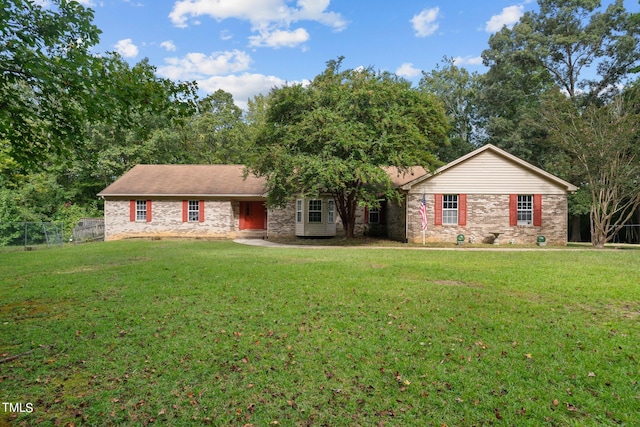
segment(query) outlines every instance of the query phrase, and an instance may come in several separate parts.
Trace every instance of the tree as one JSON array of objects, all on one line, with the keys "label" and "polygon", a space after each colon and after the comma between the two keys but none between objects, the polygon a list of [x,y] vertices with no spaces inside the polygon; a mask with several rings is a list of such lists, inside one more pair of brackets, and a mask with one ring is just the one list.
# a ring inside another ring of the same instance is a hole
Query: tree
[{"label": "tree", "polygon": [[132,67],[117,54],[111,54],[103,58],[98,89],[103,94],[102,109],[94,118],[93,122],[86,124],[84,131],[70,154],[63,158],[50,156],[47,163],[60,163],[60,167],[50,168],[60,173],[59,180],[64,181],[65,188],[73,188],[75,192],[72,199],[74,203],[87,203],[95,199],[95,194],[138,163],[186,163],[195,161],[198,150],[187,139],[186,123],[194,117],[196,102],[196,84],[187,82],[176,82],[155,76],[155,68],[144,59]]},{"label": "tree", "polygon": [[246,124],[243,120],[243,112],[234,102],[233,95],[220,89],[198,102],[197,107],[197,113],[193,118],[190,124],[193,133],[191,142],[196,146],[198,153],[198,163],[214,164],[218,163],[227,164],[241,164],[246,163],[249,144]]},{"label": "tree", "polygon": [[297,85],[273,89],[269,95],[265,121],[255,143],[256,156],[248,167],[254,174],[267,178],[268,205],[284,206],[295,194],[308,195],[330,194],[334,199],[347,237],[353,237],[357,206],[378,207],[381,195],[397,201],[399,197],[382,166],[395,166],[404,172],[417,165],[428,167],[438,163],[433,153],[446,140],[447,120],[441,103],[431,94],[411,88],[410,83],[391,74],[376,72],[370,69],[340,70],[343,58],[327,62],[327,68],[306,87]]},{"label": "tree", "polygon": [[638,126],[640,115],[636,113],[638,106],[629,103],[620,95],[602,107],[591,105],[581,110],[562,94],[557,94],[554,99],[549,98],[545,104],[545,122],[550,128],[553,140],[570,153],[584,173],[585,181],[582,186],[590,195],[590,215],[592,244],[597,247],[603,247],[634,214],[640,203],[640,138],[638,134]]},{"label": "tree", "polygon": [[88,50],[97,43],[100,31],[92,24],[93,12],[74,1],[50,0],[47,7],[40,2],[21,0],[2,0],[0,12],[0,143],[9,148],[8,154],[21,164],[34,166],[51,152],[59,153],[72,146],[82,132],[87,115],[96,103],[92,77],[95,59]]},{"label": "tree", "polygon": [[442,68],[438,66],[433,72],[424,72],[419,84],[421,90],[432,93],[438,96],[445,106],[446,113],[449,119],[450,129],[448,137],[449,143],[438,150],[438,159],[446,163],[452,161],[473,150],[480,142],[478,131],[478,85],[479,75],[475,73],[470,73],[465,69],[456,66],[452,58],[444,58]]},{"label": "tree", "polygon": [[[489,39],[489,48],[483,52],[484,63],[491,68],[482,79],[482,114],[487,120],[487,141],[506,149],[522,158],[570,181],[578,183],[584,181],[584,170],[574,167],[577,163],[572,154],[555,145],[541,119],[543,111],[542,98],[545,93],[555,89],[563,91],[576,106],[601,105],[616,95],[617,88],[623,85],[640,59],[640,28],[637,24],[637,16],[626,11],[621,0],[617,0],[604,10],[600,10],[600,0],[538,0],[539,12],[527,12],[512,29],[505,27]],[[584,212],[583,197],[578,195],[571,198],[572,202],[569,208],[572,215],[572,240],[579,237],[580,214]]]},{"label": "tree", "polygon": [[[589,105],[608,93],[613,93],[616,86],[627,78],[630,70],[640,59],[640,29],[634,23],[633,15],[626,11],[622,0],[616,0],[603,11],[598,11],[601,2],[597,0],[538,0],[540,12],[527,12],[512,30],[521,41],[521,46],[526,50],[522,60],[542,66],[550,75],[558,86],[572,99],[580,99],[584,105]],[[588,78],[583,77],[587,70],[595,71],[595,76]]]}]

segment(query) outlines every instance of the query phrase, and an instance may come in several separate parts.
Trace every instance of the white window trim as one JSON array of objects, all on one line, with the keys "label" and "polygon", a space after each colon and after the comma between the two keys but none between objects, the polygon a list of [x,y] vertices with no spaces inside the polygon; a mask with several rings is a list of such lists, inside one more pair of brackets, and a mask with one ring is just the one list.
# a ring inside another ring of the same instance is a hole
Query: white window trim
[{"label": "white window trim", "polygon": [[136,200],[136,222],[146,222],[147,218],[148,209],[146,200]]},{"label": "white window trim", "polygon": [[[322,199],[310,199],[308,202],[308,208],[307,217],[308,223],[313,224],[323,223],[322,222],[322,216],[323,218],[322,211]],[[315,214],[319,213],[320,215],[319,219],[317,220],[313,220],[312,222],[311,217],[312,213]],[[314,205],[318,203],[319,203],[319,209],[316,209],[316,205],[313,210],[312,208],[312,202]]]},{"label": "white window trim", "polygon": [[[197,200],[188,200],[187,206],[188,208],[187,214],[188,222],[199,222],[200,216],[200,202]],[[195,210],[194,208],[195,205]]]},{"label": "white window trim", "polygon": [[[522,226],[529,226],[533,225],[534,208],[533,203],[533,195],[520,195],[520,193],[517,197],[517,225]],[[520,219],[525,216],[529,219]],[[527,207],[522,205],[529,205]]]},{"label": "white window trim", "polygon": [[301,223],[303,222],[303,200],[301,199],[297,199],[296,202],[296,223],[300,224]]},{"label": "white window trim", "polygon": [[[442,194],[442,225],[457,225],[459,222],[459,201],[460,199],[458,194]],[[449,204],[455,204],[455,208],[445,207]],[[455,221],[453,221],[453,215],[455,215]],[[451,198],[451,200],[446,200],[446,198]]]},{"label": "white window trim", "polygon": [[335,221],[335,204],[334,200],[328,200],[327,203],[327,223],[332,225]]}]

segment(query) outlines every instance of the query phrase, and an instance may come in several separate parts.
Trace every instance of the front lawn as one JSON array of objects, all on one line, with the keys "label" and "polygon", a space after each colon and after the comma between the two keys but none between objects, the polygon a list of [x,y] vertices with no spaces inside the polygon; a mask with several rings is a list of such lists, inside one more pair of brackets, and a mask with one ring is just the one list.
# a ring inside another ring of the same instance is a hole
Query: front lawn
[{"label": "front lawn", "polygon": [[249,247],[230,242],[160,241],[111,242],[37,251],[0,253],[0,399],[13,405],[0,407],[0,425],[180,425],[443,426],[553,426],[640,425],[640,250],[491,251],[342,248],[316,249]]}]

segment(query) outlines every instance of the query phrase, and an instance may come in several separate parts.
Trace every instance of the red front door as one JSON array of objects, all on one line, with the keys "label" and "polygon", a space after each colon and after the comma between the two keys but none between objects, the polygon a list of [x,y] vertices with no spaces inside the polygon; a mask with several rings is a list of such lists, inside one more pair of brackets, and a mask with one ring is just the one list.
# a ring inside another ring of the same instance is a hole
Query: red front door
[{"label": "red front door", "polygon": [[266,219],[267,213],[264,202],[240,202],[240,214],[239,218],[240,226],[240,230],[248,229],[261,230],[266,229]]}]

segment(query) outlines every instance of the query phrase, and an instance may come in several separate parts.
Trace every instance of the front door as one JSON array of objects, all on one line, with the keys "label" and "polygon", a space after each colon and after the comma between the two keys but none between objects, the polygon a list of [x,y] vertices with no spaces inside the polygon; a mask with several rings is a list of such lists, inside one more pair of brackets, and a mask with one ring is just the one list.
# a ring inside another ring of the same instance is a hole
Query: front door
[{"label": "front door", "polygon": [[239,219],[240,230],[250,229],[255,230],[262,230],[266,229],[266,223],[267,211],[263,202],[257,201],[259,202],[240,202],[240,214]]}]

